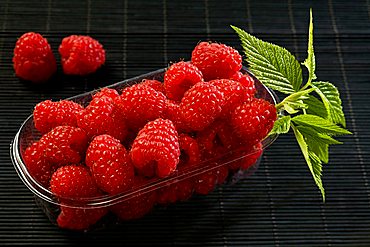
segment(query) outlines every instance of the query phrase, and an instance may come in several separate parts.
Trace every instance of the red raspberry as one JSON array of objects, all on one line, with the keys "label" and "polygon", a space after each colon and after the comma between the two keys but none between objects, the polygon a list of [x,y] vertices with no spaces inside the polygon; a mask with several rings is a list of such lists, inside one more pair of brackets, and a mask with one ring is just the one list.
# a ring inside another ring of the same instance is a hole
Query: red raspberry
[{"label": "red raspberry", "polygon": [[59,227],[65,229],[82,231],[87,230],[97,223],[101,218],[107,214],[108,210],[105,208],[83,209],[78,208],[74,208],[63,206],[61,206],[61,211],[57,218],[57,223]]},{"label": "red raspberry", "polygon": [[34,109],[33,116],[35,128],[39,130],[43,134],[49,132],[52,128],[63,125],[73,126],[77,126],[77,116],[79,112],[83,110],[83,107],[79,104],[68,100],[64,100],[57,102],[53,102],[49,100],[40,102],[36,105]]},{"label": "red raspberry", "polygon": [[185,122],[190,129],[197,131],[202,130],[215,120],[221,112],[224,103],[223,98],[223,93],[218,90],[214,85],[204,82],[199,82],[186,92],[180,103],[180,109],[182,116],[183,121]]},{"label": "red raspberry", "polygon": [[89,36],[76,35],[72,35],[63,39],[61,44],[59,47],[59,52],[61,56],[61,62],[63,69],[64,73],[70,75],[86,75],[94,72],[105,63],[105,51],[102,46],[98,41],[94,39]]},{"label": "red raspberry", "polygon": [[229,78],[232,80],[237,81],[243,85],[246,91],[246,94],[250,96],[249,98],[253,98],[255,94],[256,90],[253,77],[246,73],[247,74],[244,74],[238,71]]},{"label": "red raspberry", "polygon": [[[149,192],[135,195],[131,198],[130,198],[123,202],[115,205],[110,208],[120,219],[125,220],[131,220],[140,218],[149,213],[155,204],[157,195],[155,191]],[[135,177],[134,184],[134,189],[139,187],[142,185],[147,183],[147,180],[141,177]]]},{"label": "red raspberry", "polygon": [[[62,166],[55,172],[53,174],[50,183],[50,188],[53,194],[57,196],[61,202],[67,202],[72,199],[83,199],[90,198],[102,195],[95,184],[87,168],[83,166],[74,165]],[[65,206],[61,206],[61,212],[57,219],[58,227],[74,230],[85,230],[94,224],[107,213],[107,209],[103,208],[93,209],[88,209],[72,208]]]},{"label": "red raspberry", "polygon": [[146,124],[140,131],[135,139],[130,152],[131,159],[134,165],[140,172],[144,169],[146,171],[152,171],[151,174],[145,174],[151,176],[152,175],[157,174],[158,177],[163,178],[169,176],[176,168],[179,161],[180,151],[177,132],[173,124],[170,120],[164,120],[159,118]]},{"label": "red raspberry", "polygon": [[205,42],[201,42],[196,46],[192,52],[192,56],[191,61],[202,73],[205,81],[216,79],[229,78],[236,72],[242,68],[242,58],[237,50],[223,44],[211,43]]},{"label": "red raspberry", "polygon": [[171,65],[165,73],[164,78],[164,87],[168,98],[173,100],[180,101],[186,91],[194,85],[199,82],[203,81],[203,77],[201,72],[197,67],[190,63],[182,61]]},{"label": "red raspberry", "polygon": [[253,145],[261,141],[269,132],[272,128],[275,121],[277,117],[276,109],[274,105],[262,99],[253,99],[250,103],[246,102],[235,109],[231,116],[231,123],[235,131],[241,138],[245,142]]},{"label": "red raspberry", "polygon": [[48,162],[44,156],[43,149],[44,151],[45,147],[42,143],[38,142],[35,142],[24,151],[23,158],[25,164],[26,164],[28,172],[42,185],[47,188],[49,187],[49,183],[52,173],[55,168]]},{"label": "red raspberry", "polygon": [[114,100],[115,99],[119,97],[119,93],[114,89],[108,88],[102,88],[101,90],[93,95],[93,99],[99,98],[103,98],[101,97],[105,96]]},{"label": "red raspberry", "polygon": [[67,165],[57,169],[53,174],[50,183],[50,188],[53,194],[60,198],[61,200],[65,199],[79,199],[93,197],[101,195],[101,193],[96,185],[93,180],[87,167],[80,165]]},{"label": "red raspberry", "polygon": [[[173,203],[179,200],[184,201],[191,197],[193,192],[194,182],[193,178],[187,178],[181,181],[175,182],[159,190],[158,197],[158,203],[163,204]],[[183,172],[187,172],[195,166],[200,166],[200,153],[199,149],[198,144],[196,140],[186,134],[180,134],[179,137],[180,150],[181,150],[180,162],[178,166],[179,173]]]},{"label": "red raspberry", "polygon": [[162,93],[165,94],[165,91],[163,83],[157,80],[151,80],[145,79],[139,84],[143,85],[148,86],[152,88],[157,91]]},{"label": "red raspberry", "polygon": [[262,154],[263,149],[262,148],[262,143],[258,143],[258,144],[252,147],[253,148],[246,146],[233,151],[228,160],[233,162],[227,164],[229,165],[230,170],[234,172],[239,169],[245,170],[249,168],[253,165],[255,164],[258,159]]},{"label": "red raspberry", "polygon": [[128,125],[131,129],[136,130],[141,128],[149,121],[155,120],[160,117],[165,110],[166,104],[166,97],[162,93],[158,92],[152,88],[144,85],[137,84],[137,85],[132,86],[124,89],[120,97],[116,102],[125,118]]},{"label": "red raspberry", "polygon": [[170,100],[166,100],[166,107],[162,117],[165,119],[168,119],[172,121],[175,126],[176,130],[180,133],[181,132],[187,132],[191,131],[186,125],[186,124],[182,118],[182,115],[180,111],[180,106],[177,102]]},{"label": "red raspberry", "polygon": [[225,118],[227,118],[230,114],[230,112],[233,112],[237,106],[248,100],[251,96],[247,94],[245,88],[238,82],[226,79],[218,79],[208,82],[211,84],[217,87],[218,90],[223,93],[224,97],[224,103],[222,107],[222,111],[220,115]]},{"label": "red raspberry", "polygon": [[81,128],[85,130],[90,139],[102,134],[108,134],[119,140],[123,141],[127,134],[127,129],[124,117],[118,106],[115,103],[115,99],[120,97],[115,95],[112,91],[103,90],[95,95],[90,103],[83,111],[79,112],[77,119],[77,125]]},{"label": "red raspberry", "polygon": [[[216,186],[217,185],[224,183],[228,176],[228,170],[227,166],[220,166],[222,167],[215,168],[209,171],[196,176],[195,179],[195,183],[194,188],[196,192],[196,193],[200,194],[205,195],[211,192]],[[214,164],[217,165],[217,163]]]},{"label": "red raspberry", "polygon": [[200,161],[200,152],[198,142],[193,138],[186,134],[180,134],[179,137],[179,143],[181,152],[180,159],[179,168],[181,168],[184,166],[194,166],[199,165]]},{"label": "red raspberry", "polygon": [[64,165],[78,163],[81,161],[87,146],[87,138],[85,133],[79,128],[67,126],[58,126],[48,133],[42,136],[42,137],[39,141],[34,143],[26,149],[23,155],[23,158],[28,170],[33,177],[45,187],[49,187],[49,182],[52,174],[56,168]]},{"label": "red raspberry", "polygon": [[88,144],[88,140],[85,132],[81,129],[76,127],[66,126],[58,126],[43,136],[39,141],[42,145],[43,150],[42,151],[45,158],[49,163],[58,165],[59,166],[70,164],[75,164],[80,163],[83,159]]},{"label": "red raspberry", "polygon": [[177,201],[184,201],[188,199],[192,196],[194,189],[194,180],[191,178],[187,178],[185,179],[180,181],[176,181],[160,189],[158,193],[157,200],[158,203],[164,205],[174,203]]},{"label": "red raspberry", "polygon": [[239,142],[238,137],[234,135],[232,129],[229,124],[224,121],[216,120],[218,121],[213,122],[209,127],[197,133],[197,140],[202,154],[203,160],[213,159],[220,158],[228,152],[232,150]]},{"label": "red raspberry", "polygon": [[48,41],[39,34],[32,32],[23,34],[16,43],[14,51],[13,61],[13,65],[16,75],[21,78],[27,80],[34,82],[43,82],[48,80],[55,72],[57,68],[56,65],[56,61]]},{"label": "red raspberry", "polygon": [[94,138],[87,149],[85,162],[91,169],[94,180],[100,189],[110,194],[117,194],[131,188],[133,184],[134,174],[134,169],[130,161],[125,147],[116,139],[108,135],[101,135]]}]

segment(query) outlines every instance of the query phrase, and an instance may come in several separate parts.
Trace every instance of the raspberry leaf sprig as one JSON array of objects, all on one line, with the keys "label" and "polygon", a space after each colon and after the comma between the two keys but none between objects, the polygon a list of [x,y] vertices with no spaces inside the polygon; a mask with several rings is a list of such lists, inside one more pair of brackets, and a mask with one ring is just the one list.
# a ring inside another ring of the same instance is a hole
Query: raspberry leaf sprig
[{"label": "raspberry leaf sprig", "polygon": [[323,81],[316,81],[315,71],[316,67],[313,43],[313,23],[312,10],[310,10],[310,18],[308,44],[308,56],[302,64],[308,69],[308,78],[306,83],[302,85],[303,81],[301,64],[297,60],[288,50],[277,45],[263,41],[255,37],[243,30],[234,26],[231,26],[239,36],[250,70],[263,84],[272,89],[281,92],[287,96],[275,106],[280,115],[269,135],[287,133],[292,129],[302,153],[315,182],[322,194],[323,201],[325,201],[325,192],[322,181],[322,164],[328,163],[329,159],[329,146],[335,144],[341,144],[341,142],[333,138],[335,136],[349,134],[352,133],[345,129],[346,125],[345,118],[342,108],[342,104],[338,90],[332,83]]}]

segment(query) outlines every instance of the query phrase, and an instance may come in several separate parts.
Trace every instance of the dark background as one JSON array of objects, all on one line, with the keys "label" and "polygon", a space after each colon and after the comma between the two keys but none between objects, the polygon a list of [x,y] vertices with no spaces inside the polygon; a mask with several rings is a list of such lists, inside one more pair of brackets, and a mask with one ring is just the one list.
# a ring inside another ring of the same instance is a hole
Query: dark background
[{"label": "dark background", "polygon": [[[370,145],[369,136],[370,104],[368,103],[370,91],[370,6],[368,0],[358,1],[272,1],[165,0],[161,1],[55,0],[44,1],[0,0],[0,245],[11,244],[80,244],[102,244],[180,246],[185,245],[222,246],[370,246]],[[324,183],[328,200],[324,204],[292,135],[281,136],[265,153],[260,168],[251,178],[244,180],[233,186],[224,186],[205,197],[196,197],[189,201],[164,208],[159,208],[143,219],[84,234],[64,231],[51,224],[35,203],[33,196],[17,176],[9,157],[9,145],[24,119],[30,114],[35,104],[46,99],[58,100],[164,67],[170,62],[189,58],[193,48],[201,39],[222,42],[241,50],[238,39],[229,26],[236,25],[263,39],[285,47],[303,61],[306,55],[309,7],[313,7],[315,36],[314,40],[317,63],[317,75],[320,80],[333,82],[340,89],[348,127],[355,135],[340,138],[345,144],[331,148],[330,163],[324,167]],[[47,84],[37,86],[15,78],[11,60],[14,46],[18,37],[29,31],[39,32],[47,38],[58,60],[57,49],[63,37],[73,34],[87,34],[99,40],[105,47],[107,54],[106,66],[94,75],[82,78],[62,75],[59,61],[58,74]]]}]

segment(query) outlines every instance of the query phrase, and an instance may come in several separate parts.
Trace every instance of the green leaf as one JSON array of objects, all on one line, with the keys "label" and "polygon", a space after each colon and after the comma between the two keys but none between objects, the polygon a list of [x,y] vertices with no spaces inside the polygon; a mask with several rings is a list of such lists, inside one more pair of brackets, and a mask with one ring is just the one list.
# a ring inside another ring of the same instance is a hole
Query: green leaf
[{"label": "green leaf", "polygon": [[305,140],[310,150],[317,155],[322,162],[327,163],[328,163],[329,159],[329,144],[340,144],[342,143],[329,136],[328,135],[319,133],[314,129],[310,127],[304,126],[296,126],[296,127],[304,137]]},{"label": "green leaf", "polygon": [[251,71],[262,83],[271,88],[286,94],[291,94],[299,90],[302,83],[302,70],[299,63],[291,53],[284,48],[261,40],[242,30],[234,26],[231,26],[239,36]]},{"label": "green leaf", "polygon": [[312,128],[316,131],[323,134],[332,135],[337,135],[352,134],[349,131],[338,126],[326,119],[322,118],[321,117],[309,114],[305,114],[303,115],[299,115],[292,118],[292,121],[300,125],[307,126]]},{"label": "green leaf", "polygon": [[315,79],[316,79],[315,70],[316,65],[315,63],[315,59],[313,43],[313,22],[312,9],[310,9],[310,18],[309,31],[308,50],[308,56],[304,62],[302,64],[307,67],[308,71],[308,76],[309,76],[307,84],[310,85],[311,81]]},{"label": "green leaf", "polygon": [[290,128],[291,117],[288,115],[289,116],[284,116],[275,121],[274,125],[272,129],[269,134],[269,135],[278,134],[283,134],[288,132]]},{"label": "green leaf", "polygon": [[316,184],[320,190],[323,198],[323,201],[325,201],[325,191],[322,182],[321,178],[322,174],[322,164],[320,160],[320,158],[311,151],[310,151],[308,146],[303,135],[301,133],[294,125],[291,125],[297,141],[300,147],[302,153],[305,159],[307,164]]},{"label": "green leaf", "polygon": [[303,100],[306,105],[308,106],[307,111],[308,114],[316,115],[326,119],[328,115],[327,111],[323,103],[318,99],[315,96],[309,95],[308,98],[307,98]]},{"label": "green leaf", "polygon": [[346,125],[346,123],[344,114],[342,108],[342,103],[338,89],[331,83],[329,82],[324,82],[320,81],[318,82],[312,82],[312,86],[315,90],[316,93],[320,96],[327,111],[328,119],[334,123],[339,124],[341,124],[344,128]]},{"label": "green leaf", "polygon": [[303,135],[312,139],[318,142],[326,144],[342,144],[342,142],[338,141],[330,136],[326,134],[318,133],[314,128],[306,126],[301,126],[299,125],[295,127],[303,134]]}]

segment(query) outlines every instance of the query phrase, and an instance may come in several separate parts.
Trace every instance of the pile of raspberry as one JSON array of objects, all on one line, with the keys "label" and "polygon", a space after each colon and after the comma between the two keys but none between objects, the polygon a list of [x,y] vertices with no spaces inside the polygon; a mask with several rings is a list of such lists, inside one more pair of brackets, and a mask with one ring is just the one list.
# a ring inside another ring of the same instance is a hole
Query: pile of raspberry
[{"label": "pile of raspberry", "polygon": [[[208,194],[219,184],[223,183],[229,175],[241,169],[247,169],[254,164],[262,152],[262,141],[270,131],[277,116],[274,105],[262,99],[256,98],[254,80],[250,75],[241,73],[242,59],[236,50],[223,44],[202,42],[193,49],[190,63],[182,61],[173,64],[165,71],[162,81],[148,79],[119,91],[109,88],[104,88],[95,93],[87,107],[65,99],[54,103],[48,99],[36,105],[33,115],[35,127],[43,135],[40,139],[28,147],[23,154],[23,158],[30,174],[41,184],[52,192],[62,205],[56,222],[62,229],[87,230],[109,212],[117,215],[120,219],[127,220],[139,218],[148,213],[155,204],[165,204],[186,200],[194,194]],[[121,194],[161,179],[178,176],[193,171],[194,176],[186,176],[183,180],[169,179],[170,183],[147,193],[142,193],[130,199],[108,207],[89,209],[74,208],[62,206],[70,200]]]}]

